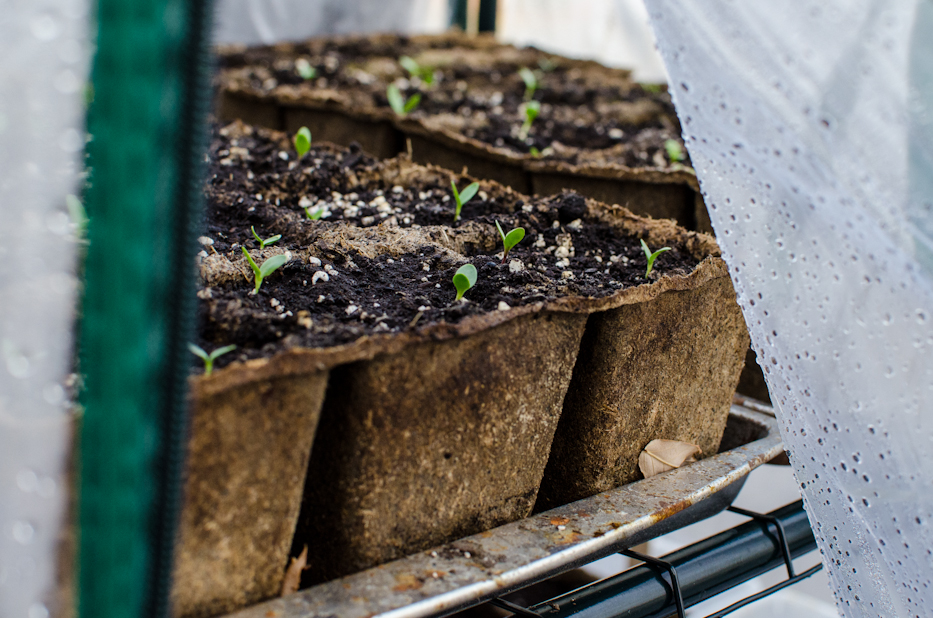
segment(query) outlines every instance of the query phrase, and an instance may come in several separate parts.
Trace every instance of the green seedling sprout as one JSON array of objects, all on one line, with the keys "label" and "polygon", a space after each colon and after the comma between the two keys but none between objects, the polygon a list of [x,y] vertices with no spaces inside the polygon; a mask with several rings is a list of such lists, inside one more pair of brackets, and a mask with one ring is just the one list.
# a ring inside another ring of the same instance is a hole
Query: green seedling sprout
[{"label": "green seedling sprout", "polygon": [[671,163],[681,163],[685,158],[681,144],[676,139],[667,139],[664,143],[664,147]]},{"label": "green seedling sprout", "polygon": [[252,235],[257,241],[260,245],[260,250],[265,248],[265,246],[270,245],[280,240],[282,236],[279,234],[274,235],[266,239],[262,239],[255,230],[254,226],[251,226]]},{"label": "green seedling sprout", "polygon": [[539,85],[539,81],[535,73],[526,67],[522,67],[519,71],[519,74],[525,85],[524,100],[529,102],[533,97]]},{"label": "green seedling sprout", "polygon": [[525,119],[523,124],[519,132],[519,139],[523,141],[527,138],[533,123],[539,114],[540,112],[540,103],[535,100],[530,100],[522,104],[519,108],[520,113],[524,115]]},{"label": "green seedling sprout", "polygon": [[304,210],[308,219],[311,220],[320,220],[324,212],[324,208],[320,207],[312,212],[310,207],[305,207]]},{"label": "green seedling sprout", "polygon": [[248,261],[254,273],[254,279],[255,285],[254,294],[258,293],[263,280],[287,262],[287,257],[283,254],[276,255],[264,261],[262,265],[258,266],[244,246],[241,249]]},{"label": "green seedling sprout", "polygon": [[474,182],[469,185],[461,192],[459,192],[454,181],[452,181],[451,184],[456,205],[454,223],[460,219],[460,215],[463,205],[475,196],[479,189],[479,182]]},{"label": "green seedling sprout", "polygon": [[295,62],[295,68],[297,73],[305,80],[309,80],[314,79],[317,75],[317,70],[313,67],[310,64],[305,58],[298,58]]},{"label": "green seedling sprout", "polygon": [[454,301],[458,301],[463,297],[464,293],[475,285],[477,278],[477,269],[471,264],[466,264],[457,269],[452,279],[454,285],[457,291],[457,295]]},{"label": "green seedling sprout", "polygon": [[212,374],[214,361],[221,356],[230,352],[236,349],[237,345],[229,345],[218,348],[209,354],[202,348],[193,343],[189,343],[188,347],[191,352],[203,360],[204,364],[204,370],[206,377]]},{"label": "green seedling sprout", "polygon": [[424,83],[428,85],[432,85],[434,78],[434,70],[430,67],[422,67],[419,63],[409,56],[401,56],[399,59],[399,64],[409,73],[410,77],[417,77]]},{"label": "green seedling sprout", "polygon": [[663,87],[661,84],[645,83],[639,83],[640,87],[646,92],[653,94],[657,94],[663,92]]},{"label": "green seedling sprout", "polygon": [[647,259],[647,267],[645,277],[647,278],[653,269],[653,265],[658,256],[663,252],[671,250],[671,247],[664,247],[652,253],[643,239],[641,239],[640,242]]},{"label": "green seedling sprout", "polygon": [[398,116],[403,117],[415,109],[420,102],[421,98],[421,93],[416,93],[406,100],[399,89],[395,84],[390,84],[387,88],[386,94],[388,102],[391,108]]},{"label": "green seedling sprout", "polygon": [[311,143],[311,135],[310,130],[304,126],[299,129],[294,138],[294,145],[299,159],[303,157],[310,149]]},{"label": "green seedling sprout", "polygon": [[502,227],[497,220],[495,223],[503,243],[504,247],[503,257],[501,263],[504,264],[510,249],[519,243],[525,236],[525,229],[520,227],[513,229],[507,234],[504,233]]},{"label": "green seedling sprout", "polygon": [[557,64],[551,59],[546,57],[542,58],[538,61],[539,68],[545,73],[549,73],[554,71],[557,67]]},{"label": "green seedling sprout", "polygon": [[539,149],[533,146],[532,145],[529,149],[529,154],[534,157],[540,157],[541,153]]},{"label": "green seedling sprout", "polygon": [[75,228],[75,238],[81,243],[86,243],[87,229],[89,221],[86,212],[80,199],[71,193],[66,196],[66,206],[71,220]]}]

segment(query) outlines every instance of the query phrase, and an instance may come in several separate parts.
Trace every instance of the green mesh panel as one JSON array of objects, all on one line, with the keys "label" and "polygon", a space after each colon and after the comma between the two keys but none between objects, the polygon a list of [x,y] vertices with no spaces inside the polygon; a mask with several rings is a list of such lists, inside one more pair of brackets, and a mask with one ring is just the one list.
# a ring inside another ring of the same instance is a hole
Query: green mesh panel
[{"label": "green mesh panel", "polygon": [[85,379],[81,458],[79,585],[80,615],[97,618],[164,615],[171,563],[171,539],[174,526],[184,434],[185,343],[189,338],[193,285],[192,261],[197,207],[200,136],[203,122],[204,36],[208,3],[197,0],[101,0],[97,6],[98,38],[93,70],[94,99],[89,115],[91,183],[86,205],[91,219],[81,331],[81,366]]}]

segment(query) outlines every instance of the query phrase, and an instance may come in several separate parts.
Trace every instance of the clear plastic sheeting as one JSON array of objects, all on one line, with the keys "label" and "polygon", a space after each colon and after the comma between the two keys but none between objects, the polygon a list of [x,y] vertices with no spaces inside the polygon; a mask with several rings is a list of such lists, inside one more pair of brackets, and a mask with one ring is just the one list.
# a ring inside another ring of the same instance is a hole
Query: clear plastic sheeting
[{"label": "clear plastic sheeting", "polygon": [[0,616],[7,618],[45,618],[55,611],[59,555],[68,496],[66,465],[70,447],[71,417],[66,379],[72,365],[72,326],[77,280],[75,276],[75,228],[67,212],[66,195],[76,192],[84,139],[83,100],[87,69],[88,0],[13,0],[4,4],[0,41],[0,229],[4,230],[0,251],[0,533]]},{"label": "clear plastic sheeting", "polygon": [[826,0],[786,3],[769,0],[659,0],[648,5],[694,165],[758,355],[781,420],[784,438],[841,611],[847,616],[933,616],[933,465],[933,242],[933,2],[929,0]]},{"label": "clear plastic sheeting", "polygon": [[447,0],[216,0],[216,27],[214,33],[214,43],[269,44],[281,41],[298,40],[325,34],[348,34],[374,32],[435,33],[445,30],[451,19]]}]

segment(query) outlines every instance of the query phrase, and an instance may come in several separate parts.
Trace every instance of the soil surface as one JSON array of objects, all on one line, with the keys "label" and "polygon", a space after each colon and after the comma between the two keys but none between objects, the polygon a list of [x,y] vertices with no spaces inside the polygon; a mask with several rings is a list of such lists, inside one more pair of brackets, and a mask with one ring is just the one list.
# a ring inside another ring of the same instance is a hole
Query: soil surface
[{"label": "soil surface", "polygon": [[[256,92],[271,93],[281,86],[300,90],[337,91],[348,95],[356,106],[389,109],[385,88],[393,82],[406,98],[420,93],[421,99],[411,118],[446,117],[449,125],[468,137],[522,154],[538,152],[542,158],[578,163],[574,149],[612,150],[613,158],[625,166],[666,168],[672,165],[691,165],[680,137],[681,129],[669,94],[664,87],[637,84],[624,72],[548,54],[533,48],[518,49],[501,45],[470,44],[452,37],[377,36],[322,40],[254,49],[221,55],[221,68],[235,70],[238,80]],[[524,67],[533,71],[539,83],[532,98],[540,103],[540,114],[526,137],[520,138],[526,87],[518,71]],[[397,60],[408,55],[431,73],[430,82],[405,70]],[[672,161],[665,146],[667,140],[676,140],[683,157]],[[303,62],[315,71],[313,79],[303,79],[295,65]]]},{"label": "soil surface", "polygon": [[[432,168],[397,185],[392,170],[416,168],[403,159],[377,163],[357,149],[315,144],[300,160],[285,134],[234,124],[214,130],[210,150],[206,232],[200,239],[199,344],[207,350],[236,343],[237,351],[219,358],[216,365],[274,354],[292,347],[321,347],[352,342],[361,336],[418,329],[440,322],[455,323],[467,316],[573,295],[598,298],[645,282],[646,259],[638,238],[620,235],[612,226],[588,215],[586,200],[573,192],[533,200],[490,184],[462,207],[461,220],[454,222],[455,203],[449,183],[450,173]],[[688,274],[699,261],[680,246],[659,255],[649,279],[665,274]],[[284,252],[289,260],[264,280],[258,294],[253,294],[253,274],[241,250],[244,246],[257,263]],[[457,268],[469,261],[478,271],[477,284],[458,302],[452,278]],[[496,221],[507,231],[522,226],[526,235],[503,262]],[[250,227],[263,239],[280,233],[283,238],[261,250]],[[454,175],[461,190],[472,180]],[[323,215],[317,220],[308,219],[308,213]]]}]

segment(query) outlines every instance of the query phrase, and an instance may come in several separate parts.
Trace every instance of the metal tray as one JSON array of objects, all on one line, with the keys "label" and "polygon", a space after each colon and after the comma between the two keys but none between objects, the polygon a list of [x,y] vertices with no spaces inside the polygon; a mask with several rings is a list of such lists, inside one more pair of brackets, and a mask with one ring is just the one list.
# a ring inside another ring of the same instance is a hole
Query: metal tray
[{"label": "metal tray", "polygon": [[369,618],[374,616],[413,618],[444,615],[475,605],[651,539],[717,513],[732,504],[750,471],[784,452],[774,416],[765,405],[737,398],[730,411],[729,421],[719,454],[670,472],[646,479],[383,565],[230,614],[228,618]]}]

